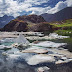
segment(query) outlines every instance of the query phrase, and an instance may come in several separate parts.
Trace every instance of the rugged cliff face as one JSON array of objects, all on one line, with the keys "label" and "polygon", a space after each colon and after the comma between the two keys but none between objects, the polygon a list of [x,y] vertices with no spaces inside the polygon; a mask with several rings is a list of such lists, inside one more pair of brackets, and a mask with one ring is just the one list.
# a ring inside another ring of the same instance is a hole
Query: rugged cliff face
[{"label": "rugged cliff face", "polygon": [[30,30],[39,32],[43,31],[42,32],[50,31],[50,33],[53,29],[52,30],[52,25],[51,25],[47,22],[41,22],[43,23],[39,23],[35,25],[34,24],[31,28],[30,26]]},{"label": "rugged cliff face", "polygon": [[23,16],[25,15],[17,17],[18,20],[28,21],[29,22],[36,23],[45,22],[44,18],[42,16],[34,15]]},{"label": "rugged cliff face", "polygon": [[26,22],[22,21],[12,20],[11,22],[4,26],[5,27],[0,30],[4,31],[27,31],[27,26],[28,24]]}]

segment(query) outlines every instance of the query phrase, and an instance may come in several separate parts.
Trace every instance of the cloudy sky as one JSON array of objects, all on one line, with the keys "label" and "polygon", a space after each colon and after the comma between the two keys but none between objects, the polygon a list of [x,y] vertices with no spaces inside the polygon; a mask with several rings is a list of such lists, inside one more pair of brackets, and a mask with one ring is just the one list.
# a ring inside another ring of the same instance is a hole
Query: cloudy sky
[{"label": "cloudy sky", "polygon": [[39,15],[45,13],[53,14],[57,12],[66,7],[71,7],[72,5],[72,0],[0,0],[0,17],[1,17],[5,15],[17,17],[17,16],[27,14],[27,15],[30,14],[35,14]]}]

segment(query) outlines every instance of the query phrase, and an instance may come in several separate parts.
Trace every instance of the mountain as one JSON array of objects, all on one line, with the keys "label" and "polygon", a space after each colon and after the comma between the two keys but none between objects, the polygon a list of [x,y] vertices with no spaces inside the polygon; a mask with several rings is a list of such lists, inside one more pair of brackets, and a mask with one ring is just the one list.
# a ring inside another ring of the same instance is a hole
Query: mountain
[{"label": "mountain", "polygon": [[35,23],[45,22],[44,18],[41,16],[36,15],[33,14],[33,15],[24,16],[26,15],[21,16],[19,16],[15,19],[26,21],[30,22]]},{"label": "mountain", "polygon": [[28,24],[26,22],[22,21],[13,20],[10,22],[1,29],[1,31],[10,31],[8,32],[13,31],[27,31],[27,29],[26,29]]},{"label": "mountain", "polygon": [[41,15],[47,22],[51,22],[64,20],[72,18],[72,7],[69,7],[65,8],[58,12],[54,14],[49,14],[45,13]]},{"label": "mountain", "polygon": [[30,31],[47,31],[52,30],[51,27],[52,29],[52,25],[50,25],[46,22],[42,16],[34,15],[27,15],[29,16],[22,15],[24,16],[19,16],[15,19],[11,21],[6,25],[2,28],[1,27],[1,31],[25,31],[23,32]]},{"label": "mountain", "polygon": [[9,23],[13,18],[14,20],[14,17],[12,16],[3,15],[5,16],[1,17],[0,18],[0,28],[4,27],[5,25]]}]

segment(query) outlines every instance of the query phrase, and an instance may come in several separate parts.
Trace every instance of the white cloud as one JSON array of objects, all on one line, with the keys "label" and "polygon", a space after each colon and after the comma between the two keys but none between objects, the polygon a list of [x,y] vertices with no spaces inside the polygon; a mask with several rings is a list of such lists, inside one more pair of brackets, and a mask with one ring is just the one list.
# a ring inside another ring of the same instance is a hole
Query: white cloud
[{"label": "white cloud", "polygon": [[46,3],[50,0],[26,0],[23,2],[28,3],[29,3],[33,5],[39,5],[43,3]]},{"label": "white cloud", "polygon": [[[64,1],[59,1],[55,6],[54,8],[49,7],[51,6],[46,7],[42,8],[44,7],[34,7],[37,5],[41,5],[42,3],[46,3],[50,0],[0,0],[0,16],[2,16],[6,14],[7,15],[11,15],[15,17],[20,15],[20,12],[24,12],[23,11],[27,12],[32,11],[31,15],[32,14],[36,14],[49,13],[55,13],[62,9],[66,7],[72,6],[72,0],[67,0],[63,2]],[[20,3],[20,1],[21,1],[21,2]]]},{"label": "white cloud", "polygon": [[68,0],[64,1],[60,1],[55,5],[56,6],[47,11],[47,13],[52,14],[53,14],[67,7],[71,7],[72,5],[72,0]]},{"label": "white cloud", "polygon": [[28,9],[27,11],[32,11],[31,15],[32,14],[39,14],[37,15],[44,13],[45,13],[50,9],[52,8],[50,7],[49,6],[44,8],[40,7],[33,7]]},{"label": "white cloud", "polygon": [[72,0],[66,0],[68,6],[72,6]]},{"label": "white cloud", "polygon": [[52,8],[46,12],[49,13],[53,14],[65,8],[66,6],[67,8],[67,3],[62,1],[60,1],[54,6],[56,7]]},{"label": "white cloud", "polygon": [[[40,5],[40,4],[48,2],[48,0],[43,0],[45,1],[39,0],[23,0],[25,1],[21,0],[23,1],[19,3],[18,1],[20,0],[0,0],[0,16],[6,15],[5,14],[14,16],[15,17],[20,15],[20,12],[25,11],[27,12],[34,7],[31,7],[35,5]],[[38,11],[36,8],[35,12],[37,10]]]}]

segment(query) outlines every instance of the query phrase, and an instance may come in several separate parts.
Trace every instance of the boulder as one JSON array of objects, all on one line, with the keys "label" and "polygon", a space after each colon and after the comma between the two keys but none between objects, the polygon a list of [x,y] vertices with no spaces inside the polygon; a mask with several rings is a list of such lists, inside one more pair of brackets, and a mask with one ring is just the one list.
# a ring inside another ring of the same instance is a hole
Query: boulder
[{"label": "boulder", "polygon": [[37,72],[47,72],[51,69],[49,68],[45,66],[46,67],[39,67],[37,70]]}]

